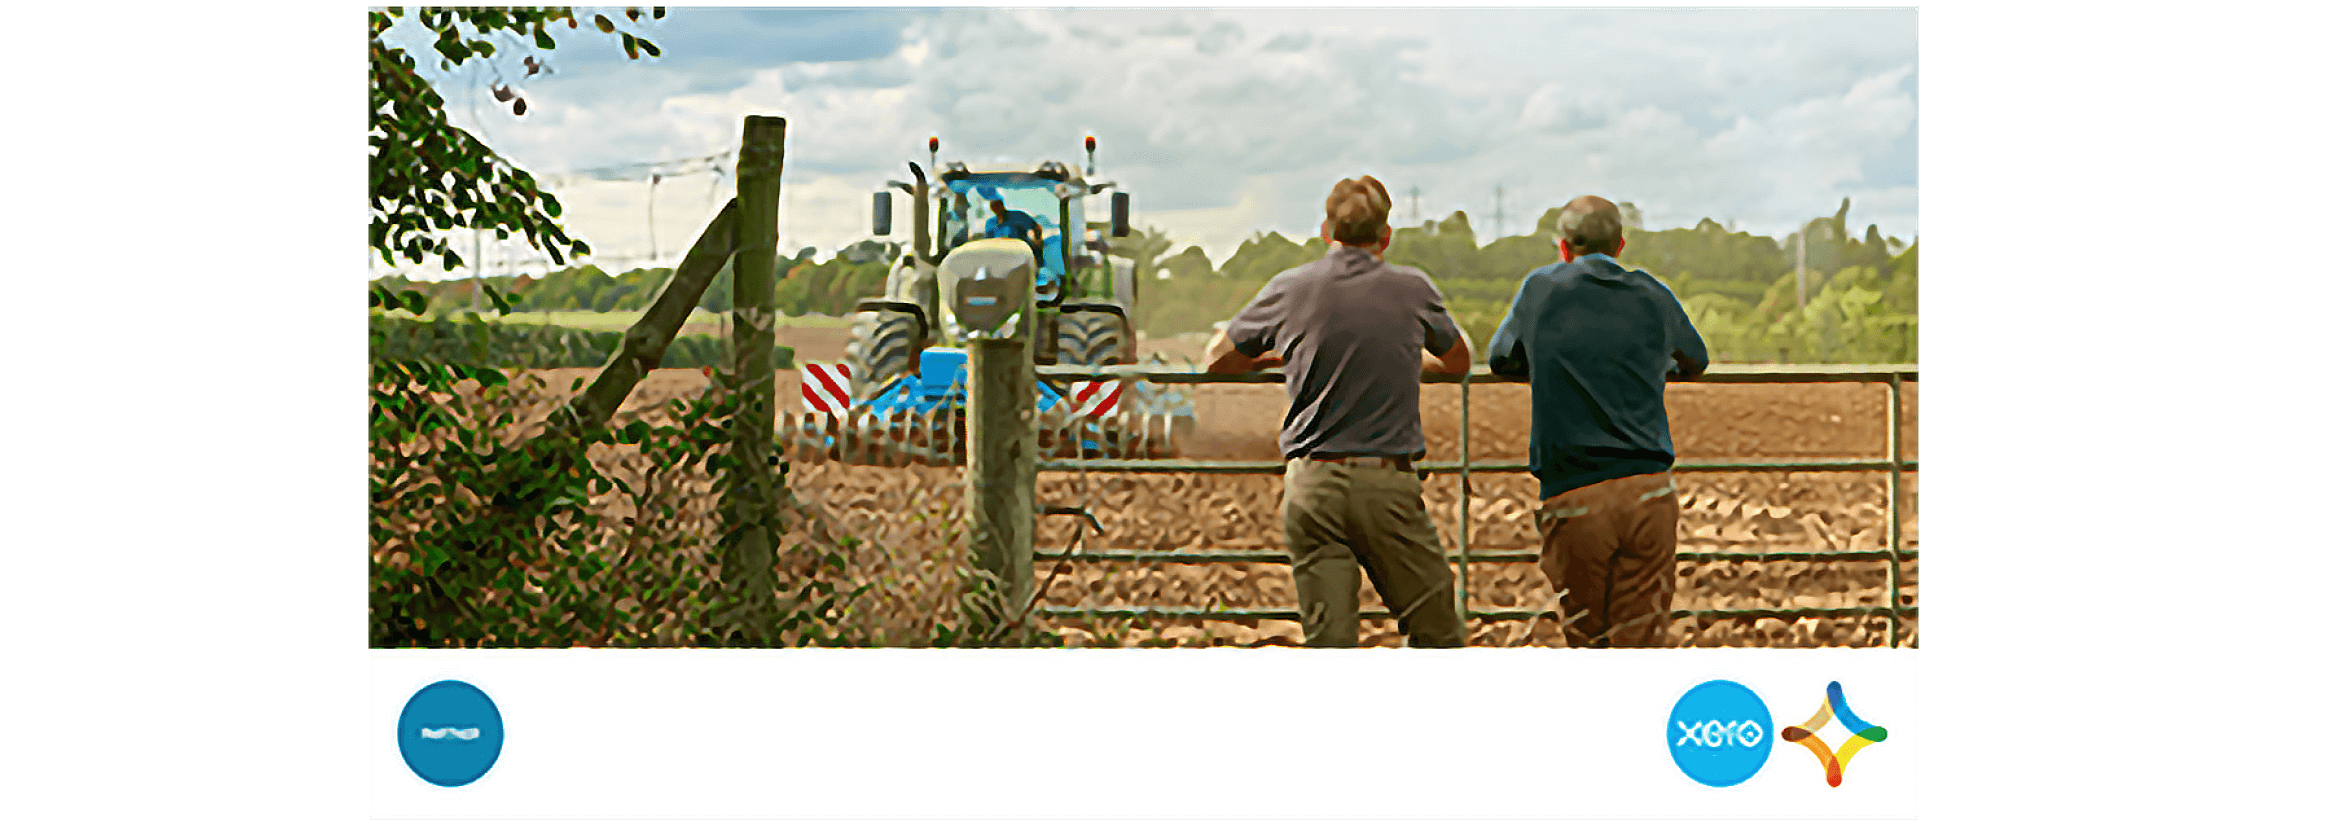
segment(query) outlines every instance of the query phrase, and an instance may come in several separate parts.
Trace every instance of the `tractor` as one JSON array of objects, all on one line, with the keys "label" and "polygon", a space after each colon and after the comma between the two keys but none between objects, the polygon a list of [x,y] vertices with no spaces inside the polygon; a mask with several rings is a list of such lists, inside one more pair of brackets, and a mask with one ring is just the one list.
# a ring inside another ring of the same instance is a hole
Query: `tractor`
[{"label": "tractor", "polygon": [[[1128,194],[1112,191],[1108,227],[1088,232],[1084,198],[1115,188],[1115,182],[1089,183],[1097,143],[1089,135],[1084,173],[1056,160],[1016,169],[974,169],[960,162],[938,165],[939,139],[929,139],[930,168],[909,161],[912,181],[887,183],[912,199],[911,243],[892,266],[882,297],[862,299],[856,305],[843,363],[802,365],[803,411],[790,429],[801,451],[862,464],[961,463],[966,370],[965,339],[985,334],[967,331],[952,309],[956,285],[994,267],[995,273],[1032,272],[1035,295],[1033,358],[1038,365],[1101,366],[1136,362],[1137,336],[1127,314],[1136,292],[1132,261],[1110,256],[1107,238],[1128,235]],[[1121,458],[1173,457],[1194,421],[1189,395],[1143,381],[1080,381],[1061,386],[1039,380],[1040,450],[1048,455]],[[873,194],[873,235],[890,236],[894,210],[892,189]]]}]

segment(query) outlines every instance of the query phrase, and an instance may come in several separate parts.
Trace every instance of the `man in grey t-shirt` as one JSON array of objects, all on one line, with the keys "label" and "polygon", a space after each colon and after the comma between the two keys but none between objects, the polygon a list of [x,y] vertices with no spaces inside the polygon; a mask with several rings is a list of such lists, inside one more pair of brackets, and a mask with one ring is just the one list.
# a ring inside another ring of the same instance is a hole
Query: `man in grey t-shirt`
[{"label": "man in grey t-shirt", "polygon": [[1462,375],[1470,369],[1470,350],[1426,273],[1385,262],[1379,258],[1392,236],[1386,218],[1392,203],[1381,182],[1365,176],[1340,182],[1326,199],[1323,237],[1332,243],[1323,259],[1278,274],[1208,345],[1208,373],[1234,373],[1285,365],[1289,405],[1279,443],[1287,461],[1282,508],[1284,531],[1308,646],[1358,646],[1359,586],[1364,571],[1412,646],[1462,646],[1466,627],[1454,605],[1454,583],[1425,508],[1413,462],[1425,452],[1418,407],[1421,372]]}]

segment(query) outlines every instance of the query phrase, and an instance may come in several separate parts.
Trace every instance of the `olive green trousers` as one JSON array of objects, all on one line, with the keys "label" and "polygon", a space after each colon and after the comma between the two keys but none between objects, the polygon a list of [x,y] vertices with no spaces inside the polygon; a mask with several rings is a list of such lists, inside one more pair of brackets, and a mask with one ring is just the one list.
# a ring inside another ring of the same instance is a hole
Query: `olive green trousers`
[{"label": "olive green trousers", "polygon": [[1421,481],[1414,472],[1297,458],[1287,462],[1282,503],[1284,532],[1308,646],[1357,647],[1361,577],[1367,572],[1377,594],[1396,617],[1410,647],[1457,647],[1465,644],[1465,626],[1456,609],[1453,573],[1446,566],[1439,540],[1421,498]]}]

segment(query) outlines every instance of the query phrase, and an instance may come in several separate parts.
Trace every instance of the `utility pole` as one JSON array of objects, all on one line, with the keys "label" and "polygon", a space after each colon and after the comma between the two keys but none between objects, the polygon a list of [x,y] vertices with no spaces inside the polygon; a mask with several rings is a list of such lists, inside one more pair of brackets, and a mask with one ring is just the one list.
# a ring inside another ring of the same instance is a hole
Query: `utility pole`
[{"label": "utility pole", "polygon": [[[1806,284],[1808,275],[1807,253],[1808,221],[1798,236],[1797,291],[1797,310],[1799,315],[1808,301]],[[1820,332],[1820,362],[1830,361],[1831,342],[1830,333],[1824,325]]]},{"label": "utility pole", "polygon": [[648,244],[651,250],[651,260],[659,261],[657,241],[655,237],[654,208],[660,176],[657,172],[651,175],[648,193]]},{"label": "utility pole", "polygon": [[1413,225],[1418,225],[1421,221],[1421,215],[1419,205],[1420,190],[1415,184],[1409,192],[1411,203],[1411,221]]},{"label": "utility pole", "polygon": [[1799,310],[1806,302],[1806,245],[1808,234],[1808,227],[1799,228],[1797,245],[1798,249],[1798,259],[1796,273],[1796,305]]},{"label": "utility pole", "polygon": [[501,272],[502,276],[507,276],[511,280],[515,270],[512,266],[511,259],[511,248],[509,240],[501,240],[498,247],[500,252]]},{"label": "utility pole", "polygon": [[1498,239],[1503,235],[1502,230],[1504,225],[1503,204],[1503,186],[1497,183],[1496,190],[1496,215],[1493,233],[1490,239]]}]

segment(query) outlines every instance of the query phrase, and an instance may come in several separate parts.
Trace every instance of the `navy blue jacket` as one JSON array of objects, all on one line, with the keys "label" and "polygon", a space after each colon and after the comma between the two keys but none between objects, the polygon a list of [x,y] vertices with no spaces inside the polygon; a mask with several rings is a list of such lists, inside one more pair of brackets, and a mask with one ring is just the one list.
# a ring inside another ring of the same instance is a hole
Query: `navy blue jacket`
[{"label": "navy blue jacket", "polygon": [[1611,257],[1596,253],[1534,269],[1526,277],[1487,351],[1489,367],[1498,375],[1529,378],[1532,389],[1532,423],[1528,465],[1540,481],[1542,498],[1624,476],[1669,471],[1675,458],[1663,396],[1668,373],[1679,367],[1701,372],[1708,362],[1706,347],[1671,290],[1644,271],[1626,269]]}]

